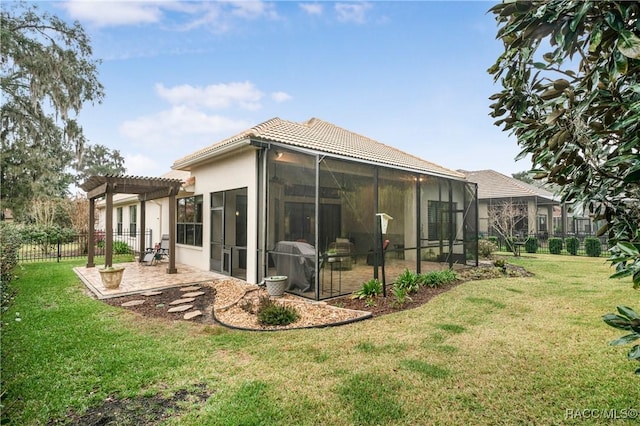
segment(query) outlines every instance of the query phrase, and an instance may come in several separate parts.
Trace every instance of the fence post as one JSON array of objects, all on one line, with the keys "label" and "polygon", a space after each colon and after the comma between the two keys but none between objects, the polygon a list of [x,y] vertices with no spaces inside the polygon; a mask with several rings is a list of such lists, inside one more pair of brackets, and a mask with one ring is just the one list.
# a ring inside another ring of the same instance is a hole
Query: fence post
[{"label": "fence post", "polygon": [[57,240],[57,261],[59,264],[61,257],[61,237],[58,237]]}]

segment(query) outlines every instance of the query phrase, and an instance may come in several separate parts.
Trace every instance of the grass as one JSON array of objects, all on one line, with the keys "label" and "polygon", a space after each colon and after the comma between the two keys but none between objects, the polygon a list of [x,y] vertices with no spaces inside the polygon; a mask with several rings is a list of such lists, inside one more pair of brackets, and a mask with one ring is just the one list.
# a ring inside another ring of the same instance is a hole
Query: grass
[{"label": "grass", "polygon": [[[204,385],[211,395],[206,402],[186,400],[164,423],[171,425],[295,425],[524,424],[607,424],[607,418],[570,418],[574,410],[638,410],[638,378],[632,374],[636,365],[625,358],[630,347],[611,347],[607,343],[622,334],[600,320],[620,303],[639,309],[638,295],[629,282],[607,279],[611,271],[601,258],[525,255],[507,260],[524,266],[536,276],[468,282],[452,289],[422,307],[340,327],[268,333],[235,331],[211,325],[145,319],[88,297],[70,268],[83,262],[37,263],[24,265],[14,286],[19,293],[11,309],[2,316],[2,347],[3,413],[13,424],[30,425],[63,422],[70,412],[81,414],[102,404],[108,399],[147,398],[157,395],[169,396],[186,388]],[[634,424],[638,420],[622,419],[616,424]]]}]

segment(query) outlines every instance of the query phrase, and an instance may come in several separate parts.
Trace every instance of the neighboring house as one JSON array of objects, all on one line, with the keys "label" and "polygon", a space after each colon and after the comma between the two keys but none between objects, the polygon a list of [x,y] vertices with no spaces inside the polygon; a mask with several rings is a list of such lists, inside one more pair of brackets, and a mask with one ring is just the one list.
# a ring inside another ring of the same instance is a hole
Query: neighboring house
[{"label": "neighboring house", "polygon": [[[543,239],[558,231],[563,234],[562,223],[566,223],[566,210],[564,222],[561,219],[563,210],[560,202],[560,198],[550,192],[543,189],[497,172],[493,170],[481,170],[479,171],[462,171],[469,181],[477,183],[478,187],[478,200],[479,230],[481,235],[496,235],[490,224],[490,212],[494,209],[499,209],[507,203],[518,207],[520,217],[516,218],[513,234],[518,236],[535,235]],[[559,217],[555,222],[561,229],[554,229],[554,217]]]},{"label": "neighboring house", "polygon": [[[406,268],[417,271],[443,267],[432,262],[477,264],[477,218],[476,185],[467,181],[462,173],[450,170],[316,118],[300,123],[274,118],[241,133],[176,160],[172,167],[175,172],[190,173],[177,197],[176,232],[176,262],[205,270],[212,270],[258,284],[269,275],[288,275],[290,291],[316,300],[350,293],[372,278],[381,259],[378,253],[383,240],[390,240],[385,253],[386,273],[392,280]],[[160,212],[147,208],[146,223],[153,228],[153,236],[168,233],[169,222],[163,215],[166,208],[160,207]],[[377,213],[388,213],[392,218],[382,239],[376,237],[376,217]],[[122,227],[127,227],[127,206],[135,205],[136,196],[120,200],[113,208],[122,207]],[[167,198],[158,200],[160,206],[168,204]]]}]

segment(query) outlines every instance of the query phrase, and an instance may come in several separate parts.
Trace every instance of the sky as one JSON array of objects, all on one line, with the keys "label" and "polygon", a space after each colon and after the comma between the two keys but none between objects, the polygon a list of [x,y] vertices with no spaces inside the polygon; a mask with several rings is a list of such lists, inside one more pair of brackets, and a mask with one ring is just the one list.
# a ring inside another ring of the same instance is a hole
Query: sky
[{"label": "sky", "polygon": [[101,61],[97,72],[107,94],[101,104],[86,104],[77,117],[89,142],[121,151],[129,175],[158,176],[169,171],[175,160],[275,117],[300,122],[316,117],[451,169],[477,170],[492,169],[508,175],[531,167],[526,160],[514,162],[519,150],[515,139],[492,124],[488,97],[501,89],[486,71],[502,52],[502,43],[495,38],[497,27],[493,16],[486,11],[497,2],[473,1],[316,1],[308,2],[204,1],[70,1],[37,1],[40,8],[70,22],[78,20],[90,37],[95,58]]}]

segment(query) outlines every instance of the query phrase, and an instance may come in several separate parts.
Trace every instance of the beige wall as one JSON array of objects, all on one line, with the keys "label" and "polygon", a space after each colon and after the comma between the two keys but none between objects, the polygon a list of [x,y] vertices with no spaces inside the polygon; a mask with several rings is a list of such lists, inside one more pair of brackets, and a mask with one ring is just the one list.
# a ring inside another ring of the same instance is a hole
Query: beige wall
[{"label": "beige wall", "polygon": [[[187,191],[181,191],[177,198],[194,195],[203,195],[203,246],[199,247],[180,244],[176,244],[176,262],[192,266],[202,270],[209,270],[210,208],[210,194],[214,192],[247,187],[247,233],[248,237],[247,246],[247,281],[255,282],[256,270],[257,242],[255,237],[258,231],[257,226],[258,222],[256,202],[257,197],[256,154],[255,148],[247,147],[240,152],[236,152],[231,156],[218,161],[212,162],[192,170],[191,175],[195,177],[195,184],[187,187]],[[146,202],[146,228],[152,231],[153,244],[160,242],[161,236],[169,233],[169,198],[164,198]],[[118,207],[123,207],[123,229],[129,230],[129,206],[137,204],[138,224],[138,232],[140,227],[140,205],[137,197],[125,194],[116,194],[114,198],[113,220],[114,232],[116,228],[116,211]],[[103,229],[106,223],[104,201],[100,201],[97,207],[96,214],[98,218],[98,229]],[[138,251],[138,242],[137,238],[133,240],[134,250]]]},{"label": "beige wall", "polygon": [[176,245],[176,261],[203,270],[209,270],[210,241],[210,213],[211,193],[247,187],[247,282],[255,283],[256,269],[257,245],[256,239],[258,219],[256,202],[257,198],[257,169],[256,150],[251,147],[246,147],[240,152],[234,152],[232,156],[193,169],[190,174],[196,178],[192,189],[194,195],[203,195],[203,247],[198,247],[183,245]]}]

